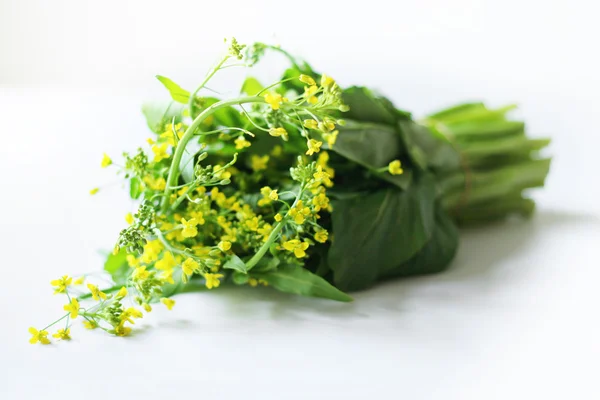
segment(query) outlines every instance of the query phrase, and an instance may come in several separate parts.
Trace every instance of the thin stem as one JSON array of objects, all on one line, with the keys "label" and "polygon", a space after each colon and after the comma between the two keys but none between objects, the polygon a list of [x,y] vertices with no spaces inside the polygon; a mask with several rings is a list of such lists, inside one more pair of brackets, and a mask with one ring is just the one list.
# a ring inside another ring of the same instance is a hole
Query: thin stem
[{"label": "thin stem", "polygon": [[275,227],[272,231],[267,240],[261,247],[258,251],[246,264],[247,271],[251,269],[259,262],[269,249],[271,245],[276,239],[282,229],[287,221],[290,212],[292,208],[296,206],[302,195],[304,191],[304,186],[302,186],[299,191],[292,205],[287,212],[283,218]]},{"label": "thin stem", "polygon": [[205,119],[219,109],[235,105],[240,105],[244,103],[258,103],[265,102],[264,97],[248,96],[229,100],[220,101],[208,107],[197,116],[181,138],[176,148],[169,171],[167,182],[164,192],[164,196],[161,203],[161,208],[163,212],[166,212],[169,205],[169,200],[171,192],[171,187],[176,185],[179,174],[178,168],[186,146],[189,141],[194,135],[197,128]]},{"label": "thin stem", "polygon": [[197,94],[208,82],[221,68],[226,61],[230,58],[230,55],[226,55],[209,73],[204,80],[196,89],[190,96],[188,104],[190,117],[193,117],[194,106],[194,102]]},{"label": "thin stem", "polygon": [[45,330],[59,322],[70,315],[70,312],[69,312],[57,320],[51,323],[42,329],[40,330]]}]

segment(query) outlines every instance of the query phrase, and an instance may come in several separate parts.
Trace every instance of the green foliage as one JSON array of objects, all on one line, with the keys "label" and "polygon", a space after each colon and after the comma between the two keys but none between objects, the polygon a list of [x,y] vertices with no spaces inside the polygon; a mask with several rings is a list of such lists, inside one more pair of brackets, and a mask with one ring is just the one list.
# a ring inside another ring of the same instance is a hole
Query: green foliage
[{"label": "green foliage", "polygon": [[190,92],[182,88],[172,80],[166,77],[159,75],[155,76],[165,87],[169,92],[173,100],[179,103],[186,104],[189,102]]},{"label": "green foliage", "polygon": [[223,266],[224,269],[227,269],[234,270],[240,273],[247,274],[248,270],[247,271],[246,265],[238,256],[234,255],[232,255],[225,263]]},{"label": "green foliage", "polygon": [[164,124],[171,123],[174,118],[175,119],[175,123],[180,122],[183,109],[183,105],[172,101],[168,102],[155,102],[147,102],[142,105],[142,112],[146,119],[147,124],[151,131],[158,134],[164,132]]},{"label": "green foliage", "polygon": [[111,275],[111,277],[115,283],[115,284],[120,285],[125,283],[128,277],[129,267],[126,260],[127,252],[125,249],[120,249],[116,254],[112,253],[108,255],[104,265],[104,270]]}]

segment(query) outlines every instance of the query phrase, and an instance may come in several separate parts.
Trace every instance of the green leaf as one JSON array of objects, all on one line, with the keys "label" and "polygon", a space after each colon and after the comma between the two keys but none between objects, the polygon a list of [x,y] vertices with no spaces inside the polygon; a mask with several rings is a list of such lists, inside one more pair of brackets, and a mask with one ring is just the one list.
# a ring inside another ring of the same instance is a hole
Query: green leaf
[{"label": "green leaf", "polygon": [[447,139],[434,135],[428,128],[410,121],[400,121],[398,124],[402,137],[412,161],[422,169],[433,168],[445,172],[460,168],[460,156],[458,152]]},{"label": "green leaf", "polygon": [[168,102],[147,102],[142,105],[142,112],[145,116],[148,127],[154,132],[158,134],[162,133],[164,130],[164,125],[167,123],[171,123],[173,118],[175,118],[175,123],[181,122],[182,117],[183,105],[170,101]]},{"label": "green leaf", "polygon": [[133,199],[138,199],[140,196],[142,192],[142,186],[139,178],[137,177],[132,177],[130,180],[130,186],[129,190],[130,196]]},{"label": "green leaf", "polygon": [[280,267],[276,270],[264,273],[252,273],[253,277],[265,280],[269,285],[278,290],[284,292],[307,296],[325,298],[344,302],[348,302],[354,300],[350,296],[344,293],[329,283],[324,279],[301,267],[286,265]]},{"label": "green leaf", "polygon": [[410,117],[410,114],[396,110],[389,100],[375,94],[370,90],[364,87],[359,87],[355,86],[344,90],[342,97],[344,103],[350,107],[349,111],[342,114],[344,119],[366,122],[380,123],[393,126],[398,118],[406,119]]},{"label": "green leaf", "polygon": [[157,75],[156,78],[166,87],[174,101],[184,104],[186,104],[189,102],[190,92],[182,88],[177,84],[170,79],[161,75]]},{"label": "green leaf", "polygon": [[173,276],[174,283],[165,283],[162,287],[162,297],[170,297],[180,292],[185,288],[185,284],[181,278],[182,270],[179,268],[174,271]]},{"label": "green leaf", "polygon": [[[338,128],[340,132],[336,142],[331,150],[352,161],[368,169],[375,170],[387,166],[389,162],[400,157],[405,151],[402,141],[395,128],[379,124],[369,123],[353,123],[349,122],[347,126]],[[403,175],[391,175],[386,173],[378,174],[379,177],[405,190],[410,185],[411,179],[411,173],[407,169]]]},{"label": "green leaf", "polygon": [[[245,125],[241,118],[239,111],[232,107],[225,107],[217,110],[212,114],[213,117],[217,126],[234,127],[241,127]],[[204,97],[195,99],[197,104],[195,117],[196,116],[205,109],[221,100],[214,97]]]},{"label": "green leaf", "polygon": [[249,282],[250,277],[248,274],[239,272],[237,271],[233,271],[232,275],[232,279],[235,284],[239,285],[243,285]]},{"label": "green leaf", "polygon": [[104,265],[104,270],[110,274],[115,284],[122,284],[126,281],[129,271],[129,267],[126,258],[127,252],[123,247],[116,255],[111,252],[107,257],[107,259]]},{"label": "green leaf", "polygon": [[239,272],[245,274],[247,274],[248,271],[244,262],[236,255],[232,255],[225,263],[222,267],[226,269],[231,269]]},{"label": "green leaf", "polygon": [[242,92],[250,96],[253,96],[260,92],[264,87],[256,78],[252,77],[248,77],[244,82],[241,89]]},{"label": "green leaf", "polygon": [[458,230],[453,222],[447,214],[443,210],[441,206],[437,206],[435,214],[435,223],[436,225],[431,238],[421,250],[407,261],[396,267],[386,272],[382,277],[384,278],[406,276],[435,273],[442,271],[447,268],[454,257],[458,248],[459,238]]},{"label": "green leaf", "polygon": [[192,182],[195,178],[195,164],[194,160],[196,155],[202,150],[202,146],[197,139],[195,140],[191,140],[187,143],[180,161],[179,168],[182,177],[185,183]]},{"label": "green leaf", "polygon": [[363,197],[333,202],[332,223],[335,236],[328,254],[328,264],[333,273],[336,287],[347,291],[364,289],[374,284],[381,275],[408,260],[422,248],[430,239],[435,225],[434,218],[435,186],[432,178],[428,175],[423,175],[405,191],[392,188],[376,192]]}]

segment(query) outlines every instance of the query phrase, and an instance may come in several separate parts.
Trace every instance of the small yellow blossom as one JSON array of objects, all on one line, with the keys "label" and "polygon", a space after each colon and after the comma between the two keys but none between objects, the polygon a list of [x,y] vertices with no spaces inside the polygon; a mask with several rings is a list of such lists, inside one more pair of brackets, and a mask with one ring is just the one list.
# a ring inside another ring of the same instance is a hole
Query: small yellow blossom
[{"label": "small yellow blossom", "polygon": [[71,339],[70,334],[70,329],[66,328],[68,329],[60,329],[54,334],[52,336],[57,339],[62,340],[69,340]]},{"label": "small yellow blossom", "polygon": [[269,160],[269,155],[260,156],[256,155],[252,155],[251,160],[251,167],[254,171],[258,171],[267,169],[267,164]]},{"label": "small yellow blossom", "polygon": [[127,213],[125,216],[125,218],[126,222],[130,225],[134,223],[134,221],[135,221],[133,216],[132,213]]},{"label": "small yellow blossom", "polygon": [[112,161],[110,157],[105,153],[104,152],[101,162],[101,167],[104,168],[105,168],[112,164]]},{"label": "small yellow blossom", "polygon": [[154,145],[152,146],[152,150],[154,154],[154,158],[153,161],[156,162],[160,162],[161,160],[169,158],[171,156],[167,153],[168,143],[164,143],[160,145]]},{"label": "small yellow blossom", "polygon": [[277,127],[279,128],[270,128],[269,131],[269,135],[275,137],[282,137],[283,140],[287,141],[289,138],[288,132],[282,127]]},{"label": "small yellow blossom", "polygon": [[330,177],[329,173],[325,171],[321,165],[317,165],[316,171],[313,175],[314,179],[319,181],[323,181],[325,183],[330,182]]},{"label": "small yellow blossom", "polygon": [[218,247],[221,251],[225,252],[231,249],[232,245],[231,242],[227,241],[221,241],[218,243]]},{"label": "small yellow blossom", "polygon": [[119,298],[125,298],[123,297],[127,296],[128,292],[126,288],[127,287],[121,287],[121,288],[117,293],[116,297]]},{"label": "small yellow blossom", "polygon": [[278,213],[274,216],[274,220],[277,222],[280,222],[283,218],[284,217],[280,214]]},{"label": "small yellow blossom", "polygon": [[162,281],[168,283],[173,284],[175,283],[173,277],[174,269],[168,269],[170,270],[166,270],[162,271],[159,277]]},{"label": "small yellow blossom", "polygon": [[147,313],[151,312],[152,311],[152,307],[147,303],[143,303],[142,306]]},{"label": "small yellow blossom", "polygon": [[255,278],[249,278],[248,283],[251,287],[256,287],[258,284],[258,280]]},{"label": "small yellow blossom", "polygon": [[198,229],[197,231],[196,225],[198,225],[198,221],[194,218],[193,218],[188,221],[184,218],[182,216],[181,221],[182,226],[183,224],[183,229],[182,233],[183,237],[188,238],[195,237],[198,233]]},{"label": "small yellow blossom", "polygon": [[165,189],[166,185],[166,181],[163,177],[155,178],[149,175],[143,178],[143,181],[147,184],[149,188],[155,191],[162,191]]},{"label": "small yellow blossom", "polygon": [[293,239],[283,243],[283,245],[284,249],[294,253],[294,255],[298,258],[303,258],[306,254],[305,250],[309,248],[309,243],[305,241],[303,242],[297,239]]},{"label": "small yellow blossom", "polygon": [[317,85],[316,84],[315,80],[311,77],[307,75],[301,74],[299,77],[300,82],[304,83],[311,86]]},{"label": "small yellow blossom", "polygon": [[314,95],[318,90],[317,86],[315,85],[311,85],[313,86],[307,86],[305,87],[304,96],[305,100],[310,104],[314,105],[318,102],[318,98]]},{"label": "small yellow blossom", "polygon": [[236,149],[240,150],[246,147],[250,147],[251,146],[251,142],[245,139],[244,135],[242,135],[240,136],[234,140],[235,146]]},{"label": "small yellow blossom", "polygon": [[121,337],[127,336],[131,333],[132,329],[130,327],[126,327],[122,325],[118,325],[115,329],[114,333],[118,336],[123,336]]},{"label": "small yellow blossom", "polygon": [[129,307],[122,312],[120,316],[121,325],[122,325],[126,322],[128,322],[135,325],[135,321],[131,318],[143,318],[143,313],[139,310],[133,307]]},{"label": "small yellow blossom", "polygon": [[130,267],[134,268],[140,265],[141,260],[131,254],[129,254],[126,256],[126,260],[129,266]]},{"label": "small yellow blossom", "polygon": [[328,240],[328,232],[325,230],[319,230],[315,233],[314,237],[317,242],[324,243]]},{"label": "small yellow blossom", "polygon": [[320,147],[322,146],[323,142],[315,140],[316,139],[309,139],[307,142],[308,149],[305,154],[310,156],[320,151]]},{"label": "small yellow blossom", "polygon": [[305,128],[312,129],[317,129],[318,127],[318,123],[316,120],[312,119],[307,119],[303,121],[303,125]]},{"label": "small yellow blossom", "polygon": [[179,123],[174,126],[175,130],[174,132],[173,127],[170,123],[165,126],[165,132],[160,135],[160,137],[165,138],[168,144],[172,146],[175,146],[176,142],[174,133],[176,132],[177,136],[177,139],[179,139],[183,136],[184,132],[181,128],[182,128],[182,123]]},{"label": "small yellow blossom", "polygon": [[256,231],[258,230],[259,222],[258,218],[256,216],[245,221],[245,224],[248,229],[252,231]]},{"label": "small yellow blossom", "polygon": [[149,145],[151,145],[155,144],[155,140],[152,138],[147,138],[146,141]]},{"label": "small yellow blossom", "polygon": [[220,286],[220,281],[219,279],[224,277],[224,275],[223,274],[213,273],[205,273],[204,278],[205,276],[205,284],[208,289],[216,288]]},{"label": "small yellow blossom", "polygon": [[284,100],[282,96],[280,94],[276,93],[268,93],[264,95],[265,101],[266,103],[270,105],[273,110],[277,110],[280,109],[280,105],[282,104]]},{"label": "small yellow blossom", "polygon": [[169,298],[164,298],[164,297],[159,300],[167,307],[168,310],[172,310],[176,302],[173,300]]},{"label": "small yellow blossom", "polygon": [[322,209],[327,209],[329,206],[329,199],[326,195],[325,193],[319,193],[319,194],[314,197],[313,196],[312,202],[315,211],[318,212]]},{"label": "small yellow blossom", "polygon": [[295,223],[298,224],[303,224],[305,221],[306,217],[310,215],[311,213],[310,209],[307,207],[305,207],[302,200],[299,200],[295,207],[291,208],[289,212],[290,216],[293,218]]},{"label": "small yellow blossom", "polygon": [[28,331],[32,336],[29,341],[31,344],[35,344],[39,342],[43,344],[50,344],[50,340],[47,338],[48,332],[44,330],[39,331],[35,328],[34,327],[30,327]]},{"label": "small yellow blossom", "polygon": [[181,265],[183,273],[187,276],[188,276],[192,275],[195,271],[199,269],[199,264],[195,260],[191,258],[187,258]]},{"label": "small yellow blossom", "polygon": [[100,291],[98,287],[88,282],[87,286],[91,293],[93,298],[95,301],[99,301],[100,299],[105,300],[106,300],[107,296],[104,292]]},{"label": "small yellow blossom", "polygon": [[327,133],[323,133],[323,139],[327,142],[329,147],[332,148],[334,145],[336,143],[339,132],[338,130],[334,130],[333,132]]},{"label": "small yellow blossom", "polygon": [[82,285],[85,281],[85,276],[83,276],[81,277],[76,279],[73,283],[75,285]]},{"label": "small yellow blossom", "polygon": [[65,292],[68,286],[72,285],[72,278],[67,275],[65,275],[60,278],[55,280],[53,280],[49,283],[56,288],[55,289],[54,294],[61,293]]},{"label": "small yellow blossom", "polygon": [[146,271],[146,266],[141,266],[136,268],[132,274],[132,279],[142,281],[147,279],[150,275],[150,271]]},{"label": "small yellow blossom", "polygon": [[83,322],[83,324],[85,328],[90,330],[95,329],[98,327],[98,323],[96,321],[92,320],[87,320]]},{"label": "small yellow blossom", "polygon": [[391,162],[390,162],[388,166],[388,172],[393,175],[399,175],[403,173],[403,169],[401,168],[401,164],[400,160],[395,160]]},{"label": "small yellow blossom", "polygon": [[90,195],[94,195],[98,193],[100,189],[98,188],[94,188],[90,190],[89,193]]},{"label": "small yellow blossom", "polygon": [[334,83],[335,85],[335,80],[329,76],[324,74],[321,77],[320,84],[325,88],[329,88],[333,86]]},{"label": "small yellow blossom", "polygon": [[78,315],[79,311],[79,303],[77,299],[73,298],[72,298],[70,303],[66,305],[63,306],[64,311],[70,312],[70,317],[71,319],[75,319]]},{"label": "small yellow blossom", "polygon": [[257,230],[258,233],[263,236],[263,241],[266,242],[272,230],[273,229],[271,225],[267,223],[265,223],[261,228]]},{"label": "small yellow blossom", "polygon": [[156,269],[165,271],[173,269],[177,264],[177,262],[174,257],[172,253],[169,251],[165,251],[164,255],[163,256],[160,260],[155,263],[155,267]]}]

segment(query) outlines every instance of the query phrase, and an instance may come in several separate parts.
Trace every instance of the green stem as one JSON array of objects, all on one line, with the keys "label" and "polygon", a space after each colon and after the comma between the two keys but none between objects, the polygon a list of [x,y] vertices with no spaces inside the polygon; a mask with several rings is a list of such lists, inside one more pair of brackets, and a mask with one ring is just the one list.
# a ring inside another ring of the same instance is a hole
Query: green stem
[{"label": "green stem", "polygon": [[196,89],[190,96],[188,104],[190,117],[194,118],[193,117],[194,107],[194,102],[198,93],[218,71],[223,65],[230,57],[230,55],[226,55],[209,73],[204,80]]},{"label": "green stem", "polygon": [[48,325],[42,329],[40,330],[45,330],[59,322],[70,315],[70,313],[68,313],[66,314],[57,320]]},{"label": "green stem", "polygon": [[169,205],[169,200],[172,189],[170,188],[176,185],[179,174],[178,168],[186,146],[189,141],[194,135],[197,128],[205,119],[219,109],[235,105],[246,103],[254,103],[265,102],[264,97],[248,96],[229,100],[224,100],[213,104],[207,108],[196,117],[181,138],[177,145],[169,171],[163,199],[161,205],[162,212],[165,213]]},{"label": "green stem", "polygon": [[261,247],[258,251],[246,264],[247,271],[251,269],[259,262],[269,249],[271,245],[276,239],[286,222],[289,216],[291,209],[295,207],[302,195],[304,190],[304,186],[302,186],[299,191],[292,205],[280,222],[277,224],[270,234],[267,240]]}]

